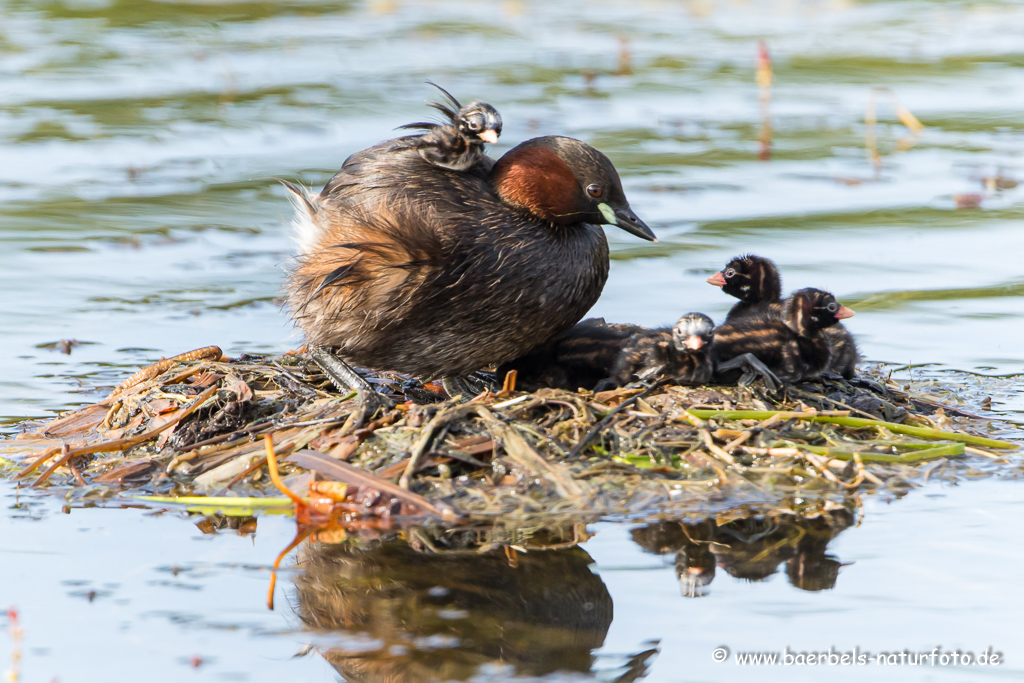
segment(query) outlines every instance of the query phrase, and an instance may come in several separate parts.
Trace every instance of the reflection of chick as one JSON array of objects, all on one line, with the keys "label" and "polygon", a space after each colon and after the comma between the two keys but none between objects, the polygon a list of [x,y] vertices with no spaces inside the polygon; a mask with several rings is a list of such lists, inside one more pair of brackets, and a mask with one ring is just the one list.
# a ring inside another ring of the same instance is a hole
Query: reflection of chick
[{"label": "reflection of chick", "polygon": [[802,552],[795,557],[788,559],[786,566],[786,572],[790,582],[795,587],[807,591],[815,591],[828,590],[834,588],[839,574],[839,570],[843,565],[834,556],[813,552]]},{"label": "reflection of chick", "polygon": [[678,551],[675,561],[675,571],[683,597],[705,597],[708,593],[707,587],[715,578],[716,558],[711,549],[711,543],[689,544]]},{"label": "reflection of chick", "polygon": [[788,522],[749,518],[732,522],[718,528],[713,548],[720,566],[734,577],[751,581],[762,581],[777,571],[780,564],[785,562],[787,576],[795,588],[810,591],[828,590],[834,587],[841,563],[825,551],[833,538],[853,523],[854,517],[847,510],[835,509],[825,516]]},{"label": "reflection of chick", "polygon": [[718,527],[716,534],[716,542],[711,546],[719,565],[730,575],[736,578],[754,582],[763,581],[776,572],[780,563],[792,554],[793,549],[783,542],[793,529],[786,525],[781,526],[776,522],[751,517],[734,521]]},{"label": "reflection of chick", "polygon": [[820,591],[834,588],[837,580],[840,568],[844,565],[835,557],[827,553],[827,546],[837,534],[854,523],[854,516],[846,510],[833,510],[827,521],[823,518],[807,521],[804,533],[797,544],[797,554],[787,560],[786,572],[791,584],[797,588],[808,591]]},{"label": "reflection of chick", "polygon": [[685,524],[681,522],[662,522],[649,524],[631,531],[632,539],[646,552],[661,555],[676,553],[674,565],[676,574],[680,584],[681,594],[685,597],[703,597],[709,593],[706,588],[715,577],[716,559],[710,548],[710,542],[714,532],[714,522],[706,521],[698,524]]},{"label": "reflection of chick", "polygon": [[680,383],[697,385],[707,383],[713,375],[713,367],[706,347],[711,341],[714,330],[714,322],[707,316],[700,313],[689,313],[681,318],[672,330],[651,330],[638,333],[632,337],[617,359],[611,373],[611,380],[620,386],[636,381],[666,377],[674,378]]}]

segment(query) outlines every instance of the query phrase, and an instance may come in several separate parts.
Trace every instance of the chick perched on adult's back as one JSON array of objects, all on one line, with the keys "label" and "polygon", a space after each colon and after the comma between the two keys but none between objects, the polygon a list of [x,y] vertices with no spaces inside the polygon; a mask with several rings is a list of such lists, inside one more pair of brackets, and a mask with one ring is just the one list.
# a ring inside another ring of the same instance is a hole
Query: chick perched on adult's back
[{"label": "chick perched on adult's back", "polygon": [[[782,315],[781,277],[775,264],[769,259],[751,254],[735,257],[720,271],[707,279],[708,283],[721,287],[724,292],[741,300],[729,310],[726,322],[733,322],[745,316],[766,314]],[[855,376],[855,369],[861,358],[853,335],[840,323],[824,329],[824,333],[832,347],[832,354],[827,370],[838,373],[848,380]]]},{"label": "chick perched on adult's back", "polygon": [[812,288],[797,291],[784,301],[780,315],[765,313],[746,316],[732,322],[728,322],[716,329],[710,354],[716,365],[716,378],[722,381],[734,381],[739,374],[734,370],[723,372],[723,365],[727,367],[736,359],[749,353],[783,381],[793,382],[816,378],[829,367],[832,359],[832,345],[824,332],[843,319],[853,316],[854,312],[838,303],[830,293]]},{"label": "chick perched on adult's back", "polygon": [[714,334],[714,322],[707,316],[700,313],[688,313],[681,318],[671,330],[659,329],[643,331],[634,335],[619,355],[610,375],[612,381],[620,386],[636,381],[665,377],[675,379],[680,383],[697,385],[707,383],[713,377],[713,366],[707,348]]},{"label": "chick perched on adult's back", "polygon": [[428,105],[438,110],[448,119],[448,123],[420,122],[403,125],[400,129],[423,129],[426,133],[400,138],[407,147],[418,151],[425,160],[436,166],[454,171],[464,172],[487,160],[487,166],[481,169],[486,172],[489,168],[490,161],[484,153],[484,143],[496,143],[502,131],[502,119],[496,108],[485,102],[473,101],[464,106],[447,91],[432,83],[444,96],[448,104],[432,102]]}]

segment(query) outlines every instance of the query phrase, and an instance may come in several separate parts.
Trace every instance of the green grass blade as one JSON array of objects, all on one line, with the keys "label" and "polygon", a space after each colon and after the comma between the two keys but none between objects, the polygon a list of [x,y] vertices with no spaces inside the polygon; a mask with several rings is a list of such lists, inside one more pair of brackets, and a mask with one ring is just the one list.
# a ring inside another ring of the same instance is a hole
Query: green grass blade
[{"label": "green grass blade", "polygon": [[149,502],[188,505],[202,505],[207,506],[214,505],[226,507],[277,507],[293,505],[291,499],[285,496],[264,497],[190,496],[169,497],[153,496],[134,496],[135,499]]},{"label": "green grass blade", "polygon": [[262,497],[238,497],[192,496],[166,497],[156,496],[135,496],[134,499],[150,503],[183,505],[187,511],[204,515],[222,514],[229,517],[247,517],[263,511],[268,514],[292,514],[294,510],[294,503],[286,496]]},{"label": "green grass blade", "polygon": [[817,455],[840,460],[852,460],[856,454],[864,462],[880,462],[910,464],[930,459],[963,455],[965,451],[964,443],[960,442],[949,443],[922,449],[915,449],[899,455],[843,450],[825,447],[811,446],[803,444],[785,441],[773,442],[772,447],[780,447],[793,448],[806,451]]},{"label": "green grass blade", "polygon": [[1001,449],[1019,449],[1019,445],[1011,442],[986,438],[958,432],[952,432],[922,427],[917,427],[877,420],[862,418],[834,416],[820,416],[813,413],[804,414],[785,411],[736,410],[730,411],[702,409],[695,409],[687,412],[701,419],[719,418],[732,420],[747,419],[765,420],[777,414],[787,418],[795,417],[815,422],[821,422],[856,428],[873,427],[883,427],[894,433],[926,439],[950,440],[983,447]]}]

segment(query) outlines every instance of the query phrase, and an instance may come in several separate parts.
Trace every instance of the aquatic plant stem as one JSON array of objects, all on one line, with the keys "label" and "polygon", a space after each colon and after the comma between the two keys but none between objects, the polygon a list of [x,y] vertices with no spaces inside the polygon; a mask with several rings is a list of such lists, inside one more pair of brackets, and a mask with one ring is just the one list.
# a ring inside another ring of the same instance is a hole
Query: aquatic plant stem
[{"label": "aquatic plant stem", "polygon": [[775,415],[785,419],[794,418],[808,420],[814,422],[825,422],[853,428],[882,427],[895,433],[927,439],[940,439],[957,441],[978,446],[1000,449],[1019,449],[1019,445],[1010,442],[992,439],[956,432],[949,432],[936,429],[903,425],[884,421],[861,418],[824,415],[820,413],[748,410],[736,410],[732,411],[695,409],[689,411],[692,415],[704,419],[718,418],[732,420],[753,419],[762,420]]},{"label": "aquatic plant stem", "polygon": [[[299,517],[299,511],[308,508],[307,502],[285,486],[279,475],[276,455],[273,445],[273,437],[269,434],[265,434],[264,442],[267,464],[270,477],[275,486],[293,501],[296,507],[296,516]],[[284,557],[312,532],[312,528],[301,524],[293,541],[276,557],[271,569],[271,578],[269,583],[267,605],[269,610],[274,610],[274,596],[276,585],[277,572]]]},{"label": "aquatic plant stem", "polygon": [[279,475],[276,455],[273,445],[273,440],[272,435],[268,434],[264,436],[264,443],[268,469],[271,480],[278,489],[292,500],[298,508],[305,508],[307,505],[306,501],[293,492],[284,484]]},{"label": "aquatic plant stem", "polygon": [[165,503],[187,505],[193,505],[235,507],[279,507],[293,504],[293,500],[285,496],[275,497],[246,497],[224,496],[134,496],[134,499],[154,503]]},{"label": "aquatic plant stem", "polygon": [[929,459],[963,455],[965,451],[964,444],[959,442],[944,444],[924,449],[917,449],[899,455],[858,451],[850,451],[790,442],[778,442],[768,449],[768,455],[776,455],[772,452],[780,449],[806,452],[839,460],[850,460],[857,456],[863,461],[910,464]]}]

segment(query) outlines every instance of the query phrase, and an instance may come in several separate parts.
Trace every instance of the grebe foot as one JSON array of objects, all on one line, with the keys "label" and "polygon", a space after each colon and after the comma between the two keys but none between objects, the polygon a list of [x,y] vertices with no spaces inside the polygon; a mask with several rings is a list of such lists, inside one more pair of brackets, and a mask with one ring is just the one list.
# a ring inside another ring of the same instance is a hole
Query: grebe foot
[{"label": "grebe foot", "polygon": [[369,383],[347,364],[324,347],[318,346],[310,346],[310,356],[323,371],[334,386],[340,391],[345,393],[353,391],[357,392],[359,400],[359,412],[355,424],[357,428],[361,426],[378,412],[388,410],[395,407],[394,401],[376,391]]},{"label": "grebe foot", "polygon": [[469,375],[467,376],[457,376],[445,377],[441,379],[442,386],[450,398],[457,399],[460,403],[464,403],[483,392],[496,388],[492,383],[481,377],[476,375]]}]

